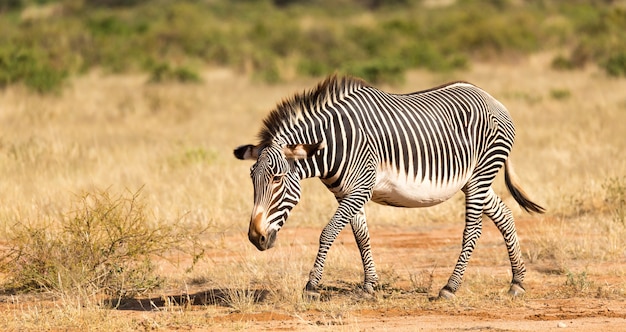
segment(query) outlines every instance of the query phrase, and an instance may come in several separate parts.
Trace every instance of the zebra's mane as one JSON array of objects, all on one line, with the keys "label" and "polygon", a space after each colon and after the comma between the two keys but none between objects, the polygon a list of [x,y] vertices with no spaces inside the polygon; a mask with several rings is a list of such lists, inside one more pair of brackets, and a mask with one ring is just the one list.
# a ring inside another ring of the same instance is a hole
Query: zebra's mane
[{"label": "zebra's mane", "polygon": [[278,103],[275,109],[271,111],[263,121],[263,126],[258,135],[262,145],[268,144],[285,129],[290,127],[309,114],[313,114],[320,111],[323,105],[342,99],[351,92],[362,87],[369,86],[366,82],[360,79],[348,76],[339,77],[334,74],[321,81],[315,88],[296,94],[289,98],[285,99]]}]

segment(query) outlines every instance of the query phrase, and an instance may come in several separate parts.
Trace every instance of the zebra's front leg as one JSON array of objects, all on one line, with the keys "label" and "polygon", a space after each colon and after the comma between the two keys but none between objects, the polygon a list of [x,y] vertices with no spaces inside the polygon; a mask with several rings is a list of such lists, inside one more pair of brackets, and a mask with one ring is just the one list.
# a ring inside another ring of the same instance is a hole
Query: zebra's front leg
[{"label": "zebra's front leg", "polygon": [[323,275],[324,265],[327,254],[331,246],[339,233],[347,224],[347,220],[333,217],[329,223],[324,228],[320,236],[319,243],[319,247],[315,262],[313,267],[309,274],[309,280],[305,287],[305,295],[309,298],[315,300],[319,299],[320,295],[318,289],[318,285]]},{"label": "zebra's front leg", "polygon": [[330,248],[338,235],[349,222],[356,218],[358,213],[363,207],[369,196],[358,196],[354,199],[347,198],[340,201],[339,206],[329,223],[324,228],[320,236],[319,243],[319,247],[315,262],[313,267],[309,274],[309,280],[306,285],[305,290],[306,294],[310,298],[314,299],[319,298],[318,286],[323,274],[325,259]]},{"label": "zebra's front leg", "polygon": [[466,197],[466,218],[463,238],[462,249],[456,264],[454,270],[447,283],[439,292],[439,298],[448,299],[454,299],[455,293],[461,285],[463,277],[469,261],[482,232],[482,214],[487,188],[472,190],[468,188],[464,189]]},{"label": "zebra's front leg", "polygon": [[378,277],[371,251],[370,241],[370,237],[366,221],[365,211],[363,207],[351,221],[351,225],[354,236],[361,255],[364,271],[364,279],[363,290],[367,293],[373,293],[378,281]]}]

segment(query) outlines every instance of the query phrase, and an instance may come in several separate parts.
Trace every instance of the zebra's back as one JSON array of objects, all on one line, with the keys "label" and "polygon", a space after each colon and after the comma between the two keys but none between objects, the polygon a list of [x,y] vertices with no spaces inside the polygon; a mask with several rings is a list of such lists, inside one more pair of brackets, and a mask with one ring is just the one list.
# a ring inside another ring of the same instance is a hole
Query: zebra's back
[{"label": "zebra's back", "polygon": [[438,88],[407,94],[392,94],[370,87],[356,90],[348,100],[346,111],[353,112],[355,130],[363,131],[377,158],[377,179],[372,200],[383,204],[414,207],[435,205],[446,200],[461,189],[468,180],[482,156],[496,145],[501,145],[508,150],[512,144],[514,133],[510,117],[503,105],[479,88],[466,82],[456,82]]}]

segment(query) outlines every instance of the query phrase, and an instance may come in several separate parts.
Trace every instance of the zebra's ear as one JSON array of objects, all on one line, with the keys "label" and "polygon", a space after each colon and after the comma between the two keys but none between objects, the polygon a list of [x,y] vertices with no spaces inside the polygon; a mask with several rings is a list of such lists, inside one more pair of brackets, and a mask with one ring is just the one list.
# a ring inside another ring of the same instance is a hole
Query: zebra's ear
[{"label": "zebra's ear", "polygon": [[253,146],[255,145],[247,144],[249,145],[244,145],[237,147],[234,151],[234,153],[235,157],[241,160],[256,160],[258,157],[258,150],[259,150],[258,146]]},{"label": "zebra's ear", "polygon": [[312,156],[318,151],[323,149],[326,145],[324,141],[312,144],[305,144],[287,145],[283,150],[284,155],[288,159],[304,159]]}]

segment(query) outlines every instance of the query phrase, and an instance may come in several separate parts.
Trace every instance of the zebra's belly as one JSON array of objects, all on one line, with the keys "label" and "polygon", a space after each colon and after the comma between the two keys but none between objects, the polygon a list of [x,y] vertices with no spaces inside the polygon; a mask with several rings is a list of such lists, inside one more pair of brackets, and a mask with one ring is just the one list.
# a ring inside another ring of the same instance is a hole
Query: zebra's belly
[{"label": "zebra's belly", "polygon": [[396,172],[378,171],[376,183],[373,189],[373,194],[371,200],[380,204],[401,207],[426,207],[435,205],[446,201],[463,188],[468,179],[466,178],[460,178],[450,181],[445,181],[442,183],[436,183],[430,180],[414,179],[403,174],[394,174]]}]

